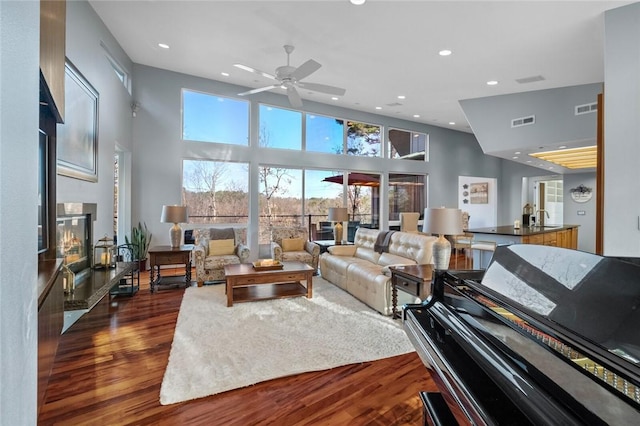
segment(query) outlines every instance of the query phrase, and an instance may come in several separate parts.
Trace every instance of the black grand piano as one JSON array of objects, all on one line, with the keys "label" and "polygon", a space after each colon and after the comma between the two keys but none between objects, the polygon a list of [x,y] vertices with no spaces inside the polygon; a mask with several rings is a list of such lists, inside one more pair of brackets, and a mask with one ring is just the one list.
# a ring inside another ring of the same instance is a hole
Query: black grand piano
[{"label": "black grand piano", "polygon": [[519,425],[640,425],[640,266],[629,262],[573,250],[544,246],[519,244],[498,247],[486,271],[436,271],[431,296],[421,304],[404,306],[403,327],[439,388],[440,393],[424,393],[425,415],[432,424]]}]

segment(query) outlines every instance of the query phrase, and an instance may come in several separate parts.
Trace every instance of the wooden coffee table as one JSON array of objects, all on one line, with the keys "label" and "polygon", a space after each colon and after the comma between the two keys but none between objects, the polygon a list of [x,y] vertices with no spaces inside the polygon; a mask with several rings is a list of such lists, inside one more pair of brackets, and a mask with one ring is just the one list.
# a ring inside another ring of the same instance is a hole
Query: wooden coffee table
[{"label": "wooden coffee table", "polygon": [[256,270],[252,263],[226,265],[224,268],[226,281],[227,306],[232,307],[234,302],[241,302],[302,296],[312,298],[312,280],[314,269],[305,263],[294,261],[284,261],[282,270]]}]

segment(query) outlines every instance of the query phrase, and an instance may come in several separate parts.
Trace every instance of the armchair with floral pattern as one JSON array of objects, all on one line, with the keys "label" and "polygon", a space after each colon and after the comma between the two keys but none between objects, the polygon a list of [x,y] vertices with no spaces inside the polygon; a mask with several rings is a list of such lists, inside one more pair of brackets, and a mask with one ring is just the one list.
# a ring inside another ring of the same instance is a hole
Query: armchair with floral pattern
[{"label": "armchair with floral pattern", "polygon": [[273,259],[281,261],[299,261],[310,265],[314,270],[314,274],[317,274],[318,265],[320,250],[320,246],[313,242],[309,241],[307,228],[301,227],[274,227],[271,231],[271,235],[270,252]]}]

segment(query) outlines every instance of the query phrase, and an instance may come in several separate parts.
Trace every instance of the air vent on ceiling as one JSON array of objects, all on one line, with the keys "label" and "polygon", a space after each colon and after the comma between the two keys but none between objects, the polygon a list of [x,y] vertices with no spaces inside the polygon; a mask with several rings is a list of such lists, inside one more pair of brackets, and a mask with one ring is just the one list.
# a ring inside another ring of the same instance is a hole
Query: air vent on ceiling
[{"label": "air vent on ceiling", "polygon": [[540,75],[535,75],[537,76],[533,76],[517,79],[515,81],[521,84],[523,84],[541,81],[545,80],[545,78],[544,77]]},{"label": "air vent on ceiling", "polygon": [[397,102],[393,102],[393,103],[386,104],[386,106],[391,107],[403,106],[402,105],[402,104]]},{"label": "air vent on ceiling", "polygon": [[531,125],[535,123],[535,115],[524,117],[513,119],[511,121],[511,126],[512,128],[524,126],[529,125]]},{"label": "air vent on ceiling", "polygon": [[591,113],[597,111],[597,102],[596,102],[588,104],[580,105],[575,106],[575,115],[579,115]]}]

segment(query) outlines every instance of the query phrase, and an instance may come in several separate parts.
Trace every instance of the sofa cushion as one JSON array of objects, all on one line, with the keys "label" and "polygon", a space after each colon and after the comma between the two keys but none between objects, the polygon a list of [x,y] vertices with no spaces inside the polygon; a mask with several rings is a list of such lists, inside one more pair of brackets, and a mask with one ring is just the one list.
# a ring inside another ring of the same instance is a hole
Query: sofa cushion
[{"label": "sofa cushion", "polygon": [[234,239],[220,239],[216,240],[209,240],[209,256],[231,255],[234,254],[235,244]]},{"label": "sofa cushion", "polygon": [[389,253],[382,253],[378,259],[377,264],[384,266],[398,264],[416,264],[416,262],[412,259]]},{"label": "sofa cushion", "polygon": [[370,262],[374,264],[378,263],[378,260],[380,256],[380,253],[376,252],[370,248],[358,247],[357,248],[354,256],[360,259],[362,259]]},{"label": "sofa cushion", "polygon": [[357,247],[353,245],[337,245],[335,246],[330,246],[327,250],[330,254],[340,256],[347,256],[351,257],[355,255],[356,249]]},{"label": "sofa cushion", "polygon": [[304,249],[305,240],[302,238],[282,238],[282,249],[284,252],[303,251]]}]

